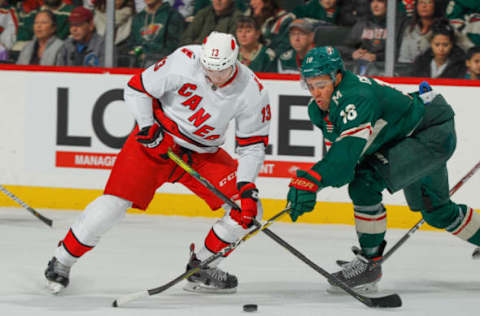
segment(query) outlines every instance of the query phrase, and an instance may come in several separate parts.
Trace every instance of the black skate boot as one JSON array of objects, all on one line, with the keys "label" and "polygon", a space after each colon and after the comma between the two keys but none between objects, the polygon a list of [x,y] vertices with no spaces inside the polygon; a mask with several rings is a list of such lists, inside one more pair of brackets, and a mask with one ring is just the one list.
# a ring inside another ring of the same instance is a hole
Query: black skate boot
[{"label": "black skate boot", "polygon": [[[187,283],[184,287],[185,291],[205,293],[219,293],[226,294],[235,293],[237,288],[238,282],[237,277],[221,270],[217,267],[206,267],[201,269],[189,277],[188,276]],[[194,243],[190,247],[190,259],[186,267],[187,271],[200,265],[201,261],[197,257],[194,251]]]},{"label": "black skate boot", "polygon": [[[379,282],[382,276],[382,271],[381,264],[376,263],[381,260],[386,243],[387,242],[383,241],[376,256],[373,258],[367,258],[360,249],[356,247],[352,247],[352,250],[356,256],[351,262],[343,261],[336,261],[342,268],[340,271],[333,273],[335,277],[342,281],[353,289],[358,292],[370,293],[378,291],[377,283]],[[329,280],[331,287],[327,289],[328,292],[333,293],[339,293],[344,292]]]},{"label": "black skate boot", "polygon": [[47,269],[45,271],[45,276],[47,280],[47,287],[53,294],[57,294],[69,285],[69,279],[70,267],[62,264],[54,256],[48,263]]}]

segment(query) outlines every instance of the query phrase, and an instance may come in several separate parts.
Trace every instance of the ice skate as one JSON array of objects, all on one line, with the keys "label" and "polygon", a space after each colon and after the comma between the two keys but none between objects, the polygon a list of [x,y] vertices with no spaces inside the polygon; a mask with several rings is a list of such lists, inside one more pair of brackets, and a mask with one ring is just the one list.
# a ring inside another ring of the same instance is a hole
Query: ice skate
[{"label": "ice skate", "polygon": [[[201,293],[211,293],[228,294],[235,293],[237,288],[238,282],[237,278],[235,276],[223,271],[217,267],[205,267],[207,268],[202,268],[187,279],[187,283],[184,287],[185,292],[186,291]],[[191,246],[191,254],[190,259],[187,265],[187,271],[198,266],[202,262],[197,259],[196,255],[193,250],[194,247]]]},{"label": "ice skate", "polygon": [[54,256],[48,263],[47,269],[45,271],[45,275],[47,282],[46,286],[49,291],[53,294],[57,294],[67,287],[69,283],[69,279],[70,267],[67,266],[60,263]]},{"label": "ice skate", "polygon": [[[356,256],[352,261],[347,261],[337,260],[337,264],[343,268],[339,271],[332,274],[356,291],[358,292],[369,293],[377,292],[378,290],[377,284],[380,280],[382,276],[382,271],[381,264],[377,264],[377,261],[381,260],[384,247],[386,246],[383,242],[379,250],[380,255],[373,258],[368,258],[363,254],[361,250],[356,247],[351,248]],[[342,290],[331,282],[329,282],[331,286],[327,288],[327,292],[332,293],[342,293]]]}]

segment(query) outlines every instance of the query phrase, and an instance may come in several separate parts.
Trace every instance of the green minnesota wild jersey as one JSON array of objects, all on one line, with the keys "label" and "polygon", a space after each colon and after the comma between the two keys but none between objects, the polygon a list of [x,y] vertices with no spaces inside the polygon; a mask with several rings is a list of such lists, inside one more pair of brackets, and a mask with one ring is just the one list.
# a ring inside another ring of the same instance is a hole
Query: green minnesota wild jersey
[{"label": "green minnesota wild jersey", "polygon": [[327,151],[325,157],[311,168],[322,176],[321,184],[325,187],[330,186],[339,187],[352,181],[357,164],[366,156],[375,152],[384,145],[401,139],[410,134],[420,122],[424,113],[424,104],[417,94],[405,94],[383,82],[370,78],[356,75],[346,70],[341,81],[332,94],[329,112],[322,111],[313,99],[309,102],[308,111],[311,122],[322,130]]},{"label": "green minnesota wild jersey", "polygon": [[[58,9],[52,11],[55,16],[57,25],[56,30],[56,34],[60,39],[65,40],[70,34],[68,18],[75,6],[62,3]],[[20,14],[18,29],[17,40],[20,41],[27,41],[32,39],[34,35],[33,30],[34,20],[36,15],[39,11],[49,9],[45,6],[41,6],[39,10],[34,10],[26,14]]]}]

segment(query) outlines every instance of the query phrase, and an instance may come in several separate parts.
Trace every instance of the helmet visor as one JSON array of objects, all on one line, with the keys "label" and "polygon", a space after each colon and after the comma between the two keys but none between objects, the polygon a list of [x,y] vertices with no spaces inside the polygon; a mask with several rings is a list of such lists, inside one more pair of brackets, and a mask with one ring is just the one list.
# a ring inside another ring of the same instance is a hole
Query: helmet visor
[{"label": "helmet visor", "polygon": [[321,89],[322,89],[330,83],[333,81],[330,79],[325,79],[319,80],[314,77],[312,78],[306,78],[302,76],[300,81],[302,88],[310,91],[316,89],[316,88]]}]

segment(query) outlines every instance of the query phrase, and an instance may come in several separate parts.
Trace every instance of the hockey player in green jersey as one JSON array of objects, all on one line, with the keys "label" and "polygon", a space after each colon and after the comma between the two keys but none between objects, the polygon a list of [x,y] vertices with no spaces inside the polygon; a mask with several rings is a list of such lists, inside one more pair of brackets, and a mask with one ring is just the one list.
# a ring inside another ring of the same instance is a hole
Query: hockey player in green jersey
[{"label": "hockey player in green jersey", "polygon": [[434,227],[443,229],[475,245],[480,245],[480,215],[471,208],[450,201],[446,163],[453,153],[456,145],[453,110],[443,97],[435,92],[405,94],[380,81],[366,77],[358,76],[344,69],[343,62],[336,48],[327,46],[314,48],[308,52],[302,64],[301,71],[302,79],[308,88],[312,98],[308,106],[308,113],[312,123],[322,130],[328,153],[308,170],[297,170],[296,176],[291,182],[287,198],[291,206],[290,216],[293,222],[305,212],[313,211],[318,191],[328,186],[340,187],[348,183],[348,192],[353,204],[355,224],[360,246],[353,260],[345,264],[334,275],[357,290],[374,291],[382,275],[381,266],[374,263],[382,257],[385,244],[384,238],[386,231],[386,211],[382,203],[382,192],[386,189],[391,193],[403,190],[410,210],[420,212],[427,223]]}]

